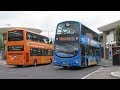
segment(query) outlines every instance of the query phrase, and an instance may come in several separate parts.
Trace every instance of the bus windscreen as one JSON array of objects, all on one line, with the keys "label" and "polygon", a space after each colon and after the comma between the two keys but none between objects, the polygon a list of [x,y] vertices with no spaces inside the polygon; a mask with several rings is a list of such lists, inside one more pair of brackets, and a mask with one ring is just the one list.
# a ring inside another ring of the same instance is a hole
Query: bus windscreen
[{"label": "bus windscreen", "polygon": [[60,57],[64,57],[68,58],[69,57],[73,57],[77,55],[78,51],[78,43],[56,43],[55,48],[55,54]]},{"label": "bus windscreen", "polygon": [[79,33],[79,24],[74,22],[71,22],[67,23],[69,22],[66,22],[58,24],[57,29],[56,35],[57,34],[74,34]]}]

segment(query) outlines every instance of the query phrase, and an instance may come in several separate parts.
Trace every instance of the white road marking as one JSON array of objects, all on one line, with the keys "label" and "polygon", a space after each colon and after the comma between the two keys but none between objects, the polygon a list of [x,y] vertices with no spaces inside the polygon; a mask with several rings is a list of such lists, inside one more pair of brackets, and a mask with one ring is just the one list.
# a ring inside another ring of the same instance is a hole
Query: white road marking
[{"label": "white road marking", "polygon": [[110,75],[115,77],[120,78],[119,72],[120,74],[120,72],[115,71],[117,72],[111,72]]},{"label": "white road marking", "polygon": [[6,63],[0,63],[0,65],[6,65]]},{"label": "white road marking", "polygon": [[9,67],[16,67],[14,66],[8,65],[5,63],[0,63],[0,65],[6,66]]},{"label": "white road marking", "polygon": [[11,67],[15,67],[17,66],[5,65],[3,66]]},{"label": "white road marking", "polygon": [[16,67],[14,66],[5,64],[7,63],[5,62],[0,62],[0,66],[1,65],[9,67]]},{"label": "white road marking", "polygon": [[96,72],[97,72],[102,69],[103,69],[103,67],[99,69],[98,69],[95,71],[81,78],[82,79],[84,79],[88,77]]}]

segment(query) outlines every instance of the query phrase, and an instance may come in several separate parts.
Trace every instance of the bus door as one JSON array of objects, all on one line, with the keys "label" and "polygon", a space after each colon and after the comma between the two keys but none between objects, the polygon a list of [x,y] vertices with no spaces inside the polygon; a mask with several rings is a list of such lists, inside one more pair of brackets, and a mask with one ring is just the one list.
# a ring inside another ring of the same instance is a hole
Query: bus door
[{"label": "bus door", "polygon": [[85,59],[85,45],[82,44],[80,45],[81,49],[81,66],[85,66],[86,65],[85,62],[86,64]]},{"label": "bus door", "polygon": [[29,53],[26,53],[26,62],[29,62]]}]

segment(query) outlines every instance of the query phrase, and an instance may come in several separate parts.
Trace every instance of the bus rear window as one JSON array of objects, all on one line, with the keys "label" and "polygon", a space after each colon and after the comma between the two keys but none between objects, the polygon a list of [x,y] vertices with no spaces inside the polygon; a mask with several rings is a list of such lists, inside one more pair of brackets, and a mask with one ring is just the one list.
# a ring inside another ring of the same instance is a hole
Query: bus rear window
[{"label": "bus rear window", "polygon": [[8,31],[8,41],[19,41],[23,40],[23,30],[17,30],[13,31]]},{"label": "bus rear window", "polygon": [[8,46],[8,51],[24,51],[24,46],[22,45],[18,46]]}]

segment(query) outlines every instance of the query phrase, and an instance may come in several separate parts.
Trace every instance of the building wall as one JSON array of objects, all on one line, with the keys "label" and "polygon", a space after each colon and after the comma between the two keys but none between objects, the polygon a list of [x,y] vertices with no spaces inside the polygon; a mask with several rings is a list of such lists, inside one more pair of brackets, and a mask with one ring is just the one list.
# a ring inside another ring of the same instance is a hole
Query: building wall
[{"label": "building wall", "polygon": [[[116,30],[115,29],[111,29],[113,30],[105,31],[103,33],[103,38],[104,52],[104,58],[107,59],[113,59],[111,58],[113,54],[111,51],[112,50],[113,49],[110,49],[111,44],[110,46],[111,43],[116,41]],[[113,45],[116,46],[116,44]],[[111,54],[110,56],[110,51],[111,53]]]},{"label": "building wall", "polygon": [[[106,60],[108,55],[109,56],[107,53],[109,52],[111,48],[110,45],[112,45],[112,50],[113,50],[112,54],[113,54],[117,51],[115,50],[120,50],[120,46],[117,46],[116,41],[117,43],[116,38],[116,29],[119,25],[120,27],[120,20],[118,20],[116,21],[111,23],[98,28],[99,31],[103,32],[103,43],[104,47],[103,45],[104,49],[104,57]],[[106,42],[108,44],[109,42],[109,47],[107,44],[106,46]],[[111,42],[112,41],[114,42]]]},{"label": "building wall", "polygon": [[115,41],[115,37],[114,34],[115,30],[111,30],[113,31],[107,31],[106,34],[107,32],[106,39],[106,43],[108,43],[112,41]]},{"label": "building wall", "polygon": [[108,58],[106,56],[106,32],[103,32],[103,43],[104,49],[103,47],[104,51],[103,49],[104,53],[104,59]]}]

